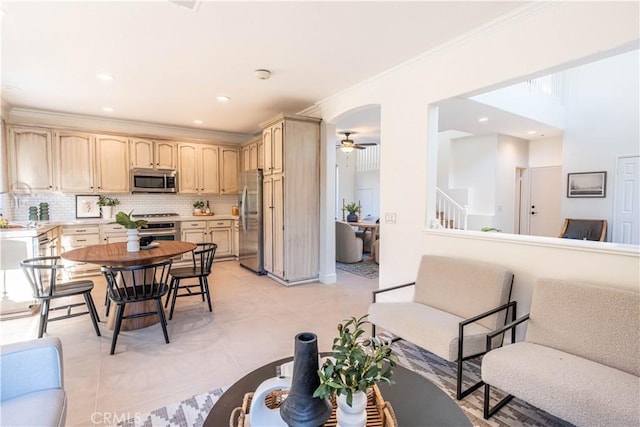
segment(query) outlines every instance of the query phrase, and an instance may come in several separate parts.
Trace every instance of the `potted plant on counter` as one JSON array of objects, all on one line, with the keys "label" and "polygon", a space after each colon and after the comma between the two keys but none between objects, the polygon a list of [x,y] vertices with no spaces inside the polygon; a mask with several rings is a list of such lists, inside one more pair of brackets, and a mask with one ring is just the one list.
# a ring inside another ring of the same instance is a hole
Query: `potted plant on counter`
[{"label": "potted plant on counter", "polygon": [[200,214],[205,205],[204,206],[204,202],[200,200],[196,200],[193,204],[194,211],[194,214]]},{"label": "potted plant on counter", "polygon": [[101,195],[99,197],[98,204],[101,210],[102,216],[105,219],[110,219],[112,216],[113,207],[118,205],[121,202],[117,198],[113,198]]},{"label": "potted plant on counter", "polygon": [[338,325],[339,336],[333,340],[332,353],[319,369],[320,385],[314,392],[314,397],[327,398],[336,397],[336,402],[338,407],[336,416],[339,426],[341,417],[350,417],[354,424],[345,421],[345,425],[366,425],[367,388],[381,381],[392,383],[391,377],[398,358],[392,353],[391,341],[383,341],[376,337],[362,337],[365,332],[362,327],[366,322],[366,315],[358,319],[353,317]]},{"label": "potted plant on counter", "polygon": [[116,223],[124,226],[127,232],[127,252],[136,252],[140,250],[139,234],[138,232],[139,228],[147,228],[147,221],[142,219],[134,220],[131,217],[133,210],[128,214],[121,211],[116,214]]},{"label": "potted plant on counter", "polygon": [[358,217],[357,213],[360,211],[360,207],[354,202],[351,202],[345,206],[345,209],[350,213],[347,217],[347,222],[358,222]]}]

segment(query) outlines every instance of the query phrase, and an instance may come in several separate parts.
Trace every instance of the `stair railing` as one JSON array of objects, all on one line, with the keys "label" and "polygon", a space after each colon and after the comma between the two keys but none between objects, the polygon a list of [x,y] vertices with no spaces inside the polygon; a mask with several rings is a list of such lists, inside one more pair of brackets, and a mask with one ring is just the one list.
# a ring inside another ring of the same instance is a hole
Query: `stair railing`
[{"label": "stair railing", "polygon": [[443,228],[450,229],[460,229],[467,230],[468,212],[468,208],[459,204],[439,188],[436,188],[436,216]]}]

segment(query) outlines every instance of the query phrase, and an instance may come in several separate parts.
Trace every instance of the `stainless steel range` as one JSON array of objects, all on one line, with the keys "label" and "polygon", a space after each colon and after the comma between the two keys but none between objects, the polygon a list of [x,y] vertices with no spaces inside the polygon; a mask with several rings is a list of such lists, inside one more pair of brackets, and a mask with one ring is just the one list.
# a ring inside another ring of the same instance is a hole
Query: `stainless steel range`
[{"label": "stainless steel range", "polygon": [[139,233],[140,237],[151,236],[155,240],[171,240],[175,241],[180,240],[180,222],[171,218],[176,219],[179,215],[176,213],[156,213],[152,214],[135,214],[131,216],[136,219],[145,219],[148,223],[148,227],[139,229]]}]

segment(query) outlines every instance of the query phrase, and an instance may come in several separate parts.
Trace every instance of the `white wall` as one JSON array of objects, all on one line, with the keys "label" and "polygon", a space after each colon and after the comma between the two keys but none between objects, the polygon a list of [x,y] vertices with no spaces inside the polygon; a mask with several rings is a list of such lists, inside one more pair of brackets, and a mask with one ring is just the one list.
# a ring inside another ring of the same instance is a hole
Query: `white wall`
[{"label": "white wall", "polygon": [[437,186],[441,189],[446,192],[449,188],[453,188],[450,183],[449,179],[450,157],[450,150],[451,140],[471,135],[469,133],[453,130],[438,132],[438,152],[437,175]]},{"label": "white wall", "polygon": [[506,111],[562,129],[564,126],[564,109],[562,104],[558,98],[544,94],[529,91],[529,87],[526,83],[522,83],[498,90],[485,93],[472,97],[471,99]]},{"label": "white wall", "polygon": [[529,141],[505,135],[498,135],[496,175],[495,206],[495,212],[494,227],[506,233],[514,233],[515,218],[516,168],[525,168],[528,164]]},{"label": "white wall", "polygon": [[[337,219],[342,220],[343,198],[345,205],[355,200],[356,172],[356,168],[355,153],[345,153],[340,150],[336,150],[336,164],[338,168],[338,195],[335,216]],[[344,216],[348,215],[348,211],[345,211]]]},{"label": "white wall", "polygon": [[[567,72],[566,115],[566,124],[563,147],[563,175],[574,172],[607,171],[606,198],[563,198],[562,209],[562,217],[583,218],[603,218],[611,222],[613,218],[616,156],[640,154],[640,88],[638,82],[640,58],[639,52],[636,50],[587,65]],[[566,194],[566,178],[562,194]]]},{"label": "white wall", "polygon": [[380,191],[380,173],[378,169],[377,171],[357,172],[355,182],[356,194],[358,190],[363,191],[370,192],[371,196],[370,202],[368,206],[366,205],[365,200],[360,200],[362,203],[362,210],[361,214],[363,218],[370,215],[379,219],[380,213],[380,199],[379,195]]},{"label": "white wall", "polygon": [[453,139],[450,144],[449,153],[450,158],[449,165],[450,176],[449,181],[453,188],[470,188],[468,205],[470,214],[492,215],[495,213],[496,193],[497,145],[497,134],[489,135],[471,136]]},{"label": "white wall", "polygon": [[[514,233],[516,168],[526,168],[528,164],[528,141],[506,135],[490,134],[451,139],[448,145],[449,165],[449,182],[453,188],[465,188],[469,190],[468,206],[470,215],[467,229],[479,231],[484,227],[493,227],[507,233]],[[442,138],[438,138],[438,148],[442,147],[443,143]],[[439,164],[444,163],[440,158],[445,154],[438,152]]]},{"label": "white wall", "polygon": [[563,165],[562,150],[562,137],[556,138],[546,138],[533,140],[529,142],[529,167],[536,167],[559,166]]},{"label": "white wall", "polygon": [[[385,287],[414,280],[423,253],[435,253],[489,261],[510,266],[515,272],[514,295],[520,303],[519,313],[527,312],[534,282],[539,277],[555,277],[607,282],[612,286],[635,289],[640,288],[638,252],[611,244],[580,242],[561,242],[557,239],[501,235],[504,233],[440,232],[427,230],[427,226],[434,219],[437,154],[437,132],[428,123],[437,123],[437,115],[430,112],[429,105],[441,100],[498,85],[502,82],[514,83],[529,76],[540,75],[564,65],[632,43],[636,46],[639,38],[638,2],[564,2],[535,3],[510,20],[466,36],[440,49],[428,53],[386,73],[318,103],[316,114],[329,122],[342,113],[362,105],[381,104],[381,140],[385,141],[381,162],[381,212],[396,213],[396,223],[381,222],[381,233],[384,237],[380,247],[380,286]],[[333,231],[325,227],[323,238],[333,239]],[[331,189],[324,188],[322,197],[332,198]],[[434,137],[430,146],[427,137]]]}]

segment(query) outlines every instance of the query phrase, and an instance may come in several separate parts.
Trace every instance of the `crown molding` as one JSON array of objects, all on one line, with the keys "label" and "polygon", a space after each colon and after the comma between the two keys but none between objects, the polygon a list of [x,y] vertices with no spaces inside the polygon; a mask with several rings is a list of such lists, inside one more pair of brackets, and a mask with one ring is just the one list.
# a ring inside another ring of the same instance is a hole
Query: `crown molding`
[{"label": "crown molding", "polygon": [[85,115],[72,114],[68,113],[14,107],[6,109],[8,114],[4,115],[7,124],[22,125],[36,125],[59,129],[66,129],[79,130],[100,133],[121,133],[134,134],[141,137],[172,139],[186,139],[194,141],[205,141],[210,143],[229,144],[240,144],[252,138],[252,134],[241,134],[173,126],[163,124],[142,122]]}]

